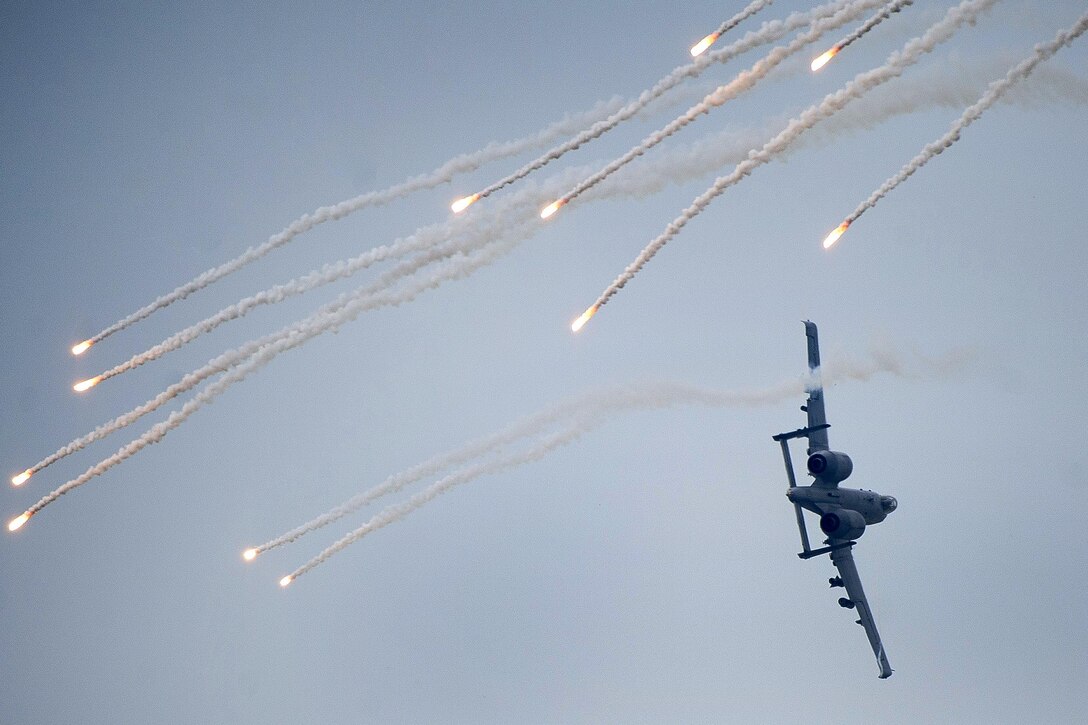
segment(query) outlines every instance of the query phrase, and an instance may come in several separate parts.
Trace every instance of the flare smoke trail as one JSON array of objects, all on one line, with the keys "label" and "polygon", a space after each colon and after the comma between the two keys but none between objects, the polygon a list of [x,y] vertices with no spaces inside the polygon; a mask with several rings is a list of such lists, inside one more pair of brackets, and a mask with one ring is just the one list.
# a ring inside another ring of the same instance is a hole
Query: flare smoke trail
[{"label": "flare smoke trail", "polygon": [[[922,72],[875,90],[851,107],[833,116],[800,138],[776,158],[781,159],[800,148],[828,143],[845,135],[871,129],[890,119],[932,108],[962,109],[976,100],[987,84],[985,79],[999,72],[992,60],[968,65],[958,63],[949,71],[949,60],[943,59]],[[753,126],[710,134],[695,142],[669,148],[669,153],[635,162],[628,173],[611,177],[581,196],[583,201],[595,201],[622,196],[644,198],[659,192],[669,183],[682,184],[726,166],[732,166],[744,160],[750,149],[761,147],[767,137],[767,129]],[[1088,104],[1088,80],[1060,68],[1041,66],[1034,71],[1031,84],[1014,87],[1002,100],[1032,107],[1047,103]],[[788,115],[777,122],[768,121],[767,128],[786,122]]]},{"label": "flare smoke trail", "polygon": [[[428,263],[440,258],[447,253],[455,254],[456,250],[441,247],[401,264],[386,272],[375,284],[342,295],[320,308],[309,317],[221,354],[202,367],[187,374],[177,383],[173,384],[145,403],[123,414],[64,446],[29,469],[32,474],[130,424],[215,375],[226,371],[287,338],[300,333],[303,329],[331,316],[344,313],[345,308],[361,303],[363,309],[370,309],[388,304],[401,304],[400,297],[380,297],[376,294],[398,280],[417,272]],[[440,237],[442,229],[462,227],[465,235],[455,244],[466,250],[502,241],[512,243],[529,236],[538,225],[532,222],[531,208],[542,198],[540,190],[527,189],[473,219],[471,223],[459,224],[452,220],[424,229],[422,235]],[[487,264],[493,259],[485,256]]]},{"label": "flare smoke trail", "polygon": [[[949,59],[942,59],[924,71],[874,90],[848,109],[831,117],[792,144],[779,158],[807,145],[828,143],[847,134],[871,129],[892,118],[932,108],[945,107],[959,110],[976,100],[990,77],[1007,67],[995,65],[992,60],[968,65],[953,62],[953,70],[949,73]],[[728,130],[708,135],[695,142],[670,148],[667,154],[643,159],[623,175],[614,175],[583,195],[583,201],[620,197],[644,198],[657,193],[669,183],[682,184],[727,165],[735,165],[746,158],[750,149],[761,147],[767,137],[767,129],[785,122],[789,115],[777,121],[767,121],[766,128],[752,127]],[[1041,66],[1033,73],[1031,85],[1015,87],[1003,100],[1034,107],[1039,104],[1060,102],[1088,104],[1088,80],[1060,68]]]},{"label": "flare smoke trail", "polygon": [[[728,163],[736,164],[745,158],[747,151],[757,145],[765,132],[753,129],[715,134],[688,146],[674,149],[667,155],[648,162],[635,173],[613,178],[586,193],[594,200],[623,196],[639,198],[655,193],[668,183],[688,181],[692,175],[706,173]],[[848,113],[836,114],[823,128],[826,140],[859,129],[868,129],[890,117],[915,111],[930,105],[963,106],[977,96],[976,85],[962,81],[964,75],[977,76],[977,71],[962,67],[956,74],[927,74],[896,86],[895,93],[866,99],[872,102],[856,117]],[[248,343],[213,360],[202,368],[192,372],[144,404],[73,441],[27,470],[32,475],[51,464],[132,423],[207,379],[228,369],[286,333],[281,331]],[[1035,71],[1033,84],[1029,88],[1021,87],[1015,91],[1031,90],[1039,93],[1025,96],[1027,102],[1046,102],[1061,99],[1079,103],[1088,103],[1088,87],[1081,78],[1041,66]],[[488,213],[499,213],[511,207],[510,217],[519,219],[529,206],[507,207],[512,200],[503,200],[502,204],[489,207]],[[343,303],[339,300],[323,310],[330,312],[340,309]],[[475,226],[492,218],[487,213],[473,220]],[[577,179],[586,170],[576,169],[571,172]],[[484,233],[477,241],[498,238]],[[429,234],[428,227],[418,234]],[[436,233],[435,238],[447,236]]]},{"label": "flare smoke trail", "polygon": [[302,525],[251,550],[260,553],[294,541],[361,508],[377,498],[400,490],[410,484],[476,458],[495,453],[520,440],[544,434],[550,427],[573,418],[584,419],[615,413],[627,409],[662,408],[689,402],[723,401],[717,404],[752,405],[776,401],[797,391],[809,380],[807,376],[799,382],[784,384],[776,388],[748,393],[736,393],[728,403],[724,393],[673,383],[652,383],[592,392],[549,408],[493,434],[469,443],[454,451],[438,456],[391,476],[381,483]]},{"label": "flare smoke trail", "polygon": [[774,0],[754,0],[748,6],[722,24],[717,30],[705,37],[691,49],[691,56],[698,56],[713,44],[722,35],[735,27],[745,20],[771,4]]},{"label": "flare smoke trail", "polygon": [[852,33],[837,43],[835,47],[840,51],[860,38],[893,14],[900,12],[902,9],[913,4],[913,0],[894,0],[868,19]]},{"label": "flare smoke trail", "polygon": [[511,426],[491,435],[472,442],[461,448],[433,458],[389,477],[380,484],[351,498],[340,505],[294,529],[250,550],[257,554],[293,542],[302,536],[337,520],[361,508],[377,498],[399,490],[408,485],[452,467],[497,451],[524,438],[540,434],[556,422],[574,417],[583,408],[600,407],[597,398],[604,397],[598,392],[575,401],[568,401],[518,422]]},{"label": "flare smoke trail", "polygon": [[594,314],[634,277],[657,252],[683,229],[686,224],[704,210],[714,198],[786,149],[793,141],[820,121],[835,114],[852,101],[863,96],[866,92],[898,76],[923,55],[950,38],[964,23],[972,23],[997,0],[963,0],[960,4],[949,9],[945,16],[922,35],[907,42],[901,49],[890,56],[885,65],[860,74],[837,91],[828,95],[820,102],[811,106],[789,122],[783,130],[760,149],[751,151],[746,159],[736,166],[731,174],[717,179],[714,184],[668,225],[663,233],[649,243],[636,258],[604,291],[579,319],[582,323]]},{"label": "flare smoke trail", "polygon": [[[801,394],[822,374],[826,385],[841,379],[864,381],[881,372],[901,373],[904,364],[892,353],[874,355],[870,362],[833,366],[763,390],[745,391],[722,391],[675,383],[662,383],[628,386],[569,401],[562,406],[570,412],[566,427],[545,437],[535,445],[523,451],[474,465],[448,475],[401,503],[387,507],[362,526],[349,533],[280,581],[290,583],[360,538],[404,517],[453,487],[473,480],[481,476],[500,472],[540,459],[550,452],[575,440],[603,424],[612,415],[639,409],[662,409],[685,405],[699,405],[709,407],[751,407],[774,403]],[[340,507],[274,541],[285,544],[328,523],[327,516],[337,514],[336,519],[350,512]],[[351,501],[370,495],[369,501],[395,489],[383,489],[384,484]],[[501,433],[495,436],[497,449],[508,442]],[[478,450],[479,444],[471,444],[464,451]],[[533,417],[543,420],[547,416],[546,412]]]},{"label": "flare smoke trail", "polygon": [[874,28],[893,14],[900,12],[903,8],[913,4],[913,0],[893,0],[884,7],[846,37],[839,41],[828,51],[812,63],[812,70],[817,70],[830,59]]},{"label": "flare smoke trail", "polygon": [[291,241],[296,237],[322,223],[340,219],[363,208],[382,205],[414,192],[432,188],[451,181],[454,175],[473,171],[488,162],[514,155],[539,147],[584,128],[586,124],[614,112],[622,101],[618,96],[609,101],[599,103],[589,111],[562,119],[532,136],[505,142],[494,142],[476,152],[455,157],[429,173],[417,176],[383,190],[366,193],[333,205],[321,207],[300,217],[262,244],[251,247],[237,257],[205,272],[99,332],[80,345],[84,349],[174,303],[255,261]]},{"label": "flare smoke trail", "polygon": [[[461,242],[443,245],[461,233],[467,236],[474,234],[469,226],[455,219],[422,228],[408,237],[399,239],[390,244],[376,247],[352,258],[325,265],[320,269],[242,299],[207,318],[172,335],[156,345],[99,375],[100,382],[154,360],[194,340],[224,323],[243,316],[261,305],[275,304],[327,284],[349,277],[377,263],[424,250],[430,250],[418,259],[436,260],[453,254],[465,245]],[[368,292],[375,292],[405,275],[399,267],[384,275]],[[476,245],[487,240],[474,235]],[[418,268],[414,259],[409,266]]]},{"label": "flare smoke trail", "polygon": [[[960,111],[977,100],[992,78],[1005,72],[1010,64],[1005,58],[999,62],[994,59],[966,64],[947,58],[943,58],[893,85],[887,85],[868,94],[849,109],[833,117],[814,129],[793,145],[793,149],[822,145],[851,131],[875,128],[879,124],[891,118],[932,108],[947,108]],[[1001,100],[1031,108],[1047,103],[1088,104],[1088,78],[1081,78],[1063,68],[1040,66],[1033,72],[1031,84],[1015,86]]]},{"label": "flare smoke trail", "polygon": [[[1060,31],[1053,40],[1035,46],[1033,54],[1010,69],[1004,78],[994,81],[977,101],[966,109],[943,136],[924,147],[922,151],[901,168],[898,173],[888,179],[851,213],[843,223],[847,228],[882,198],[935,157],[958,141],[963,131],[975,121],[1017,83],[1027,78],[1039,64],[1050,58],[1062,48],[1069,45],[1088,29],[1088,12],[1069,28]],[[825,242],[825,248],[829,248],[835,241],[831,238],[831,244]]]},{"label": "flare smoke trail", "polygon": [[[847,4],[848,0],[835,0],[805,12],[794,12],[784,19],[765,22],[757,31],[751,31],[731,45],[699,57],[691,63],[678,67],[621,109],[604,120],[596,123],[500,180],[473,195],[474,200],[484,198],[541,168],[565,154],[604,134],[635,115],[653,101],[688,78],[698,77],[711,63],[722,63],[752,49],[780,39],[790,32],[809,25],[816,20],[833,14]],[[875,6],[880,4],[879,0],[868,0],[865,6]]]},{"label": "flare smoke trail", "polygon": [[[243,316],[260,305],[273,304],[321,286],[350,276],[376,263],[437,245],[455,235],[456,231],[444,223],[423,228],[411,236],[370,250],[356,257],[327,265],[306,275],[254,294],[171,336],[160,343],[99,375],[98,380],[103,381],[153,360],[192,341],[226,322]],[[894,94],[882,99],[858,118],[835,117],[836,122],[828,131],[832,137],[855,128],[868,128],[890,117],[937,105],[960,106],[970,103],[978,93],[959,81],[959,75],[967,71],[962,67],[956,76],[943,72],[897,86]],[[643,174],[629,185],[609,187],[610,194],[642,195],[650,191],[637,191],[659,176],[662,182],[653,185],[655,190],[662,186],[666,176],[674,181],[686,180],[687,176],[727,163],[735,164],[742,160],[745,151],[760,143],[756,130],[750,130],[742,140],[734,133],[721,134],[670,153],[670,157],[655,162],[650,174]],[[1081,79],[1061,73],[1052,73],[1044,78],[1040,88],[1052,97],[1088,103],[1088,87]],[[1033,88],[1041,85],[1037,78]]]},{"label": "flare smoke trail", "polygon": [[[693,175],[708,173],[726,164],[735,164],[746,158],[748,150],[758,145],[766,132],[753,128],[711,135],[691,145],[672,149],[668,155],[645,162],[635,173],[612,177],[587,193],[587,199],[597,200],[618,197],[641,198],[656,193],[667,184],[687,182]],[[873,95],[860,114],[839,113],[824,125],[821,140],[828,140],[848,132],[871,128],[886,119],[935,105],[962,107],[978,96],[977,85],[963,80],[964,75],[977,76],[978,71],[962,67],[956,74],[930,73],[896,86],[894,94]],[[144,404],[98,427],[82,437],[72,441],[21,474],[21,483],[51,464],[78,451],[137,420],[209,378],[223,372],[287,333],[282,330],[243,345],[216,358],[203,367],[190,373]],[[1033,85],[1014,89],[1017,93],[1031,90],[1021,100],[1031,103],[1065,100],[1078,103],[1088,103],[1088,86],[1080,77],[1043,66],[1035,71]],[[489,213],[502,212],[512,200],[505,200],[488,208]],[[519,205],[510,217],[520,220],[530,207]],[[332,312],[342,307],[345,300],[341,299],[322,309]],[[486,213],[472,220],[478,225],[492,218]],[[572,178],[580,178],[588,169],[572,169]],[[485,234],[476,240],[482,244],[495,236]],[[428,234],[427,227],[418,234]],[[367,289],[377,291],[376,285]]]},{"label": "flare smoke trail", "polygon": [[235,383],[240,381],[272,360],[280,353],[298,346],[323,332],[336,329],[365,310],[380,306],[397,305],[410,301],[424,291],[439,286],[442,282],[462,277],[489,263],[512,245],[506,244],[491,247],[453,260],[431,276],[399,291],[355,299],[336,315],[331,315],[308,327],[301,327],[271,344],[262,347],[255,353],[229,370],[223,377],[208,385],[176,411],[109,457],[91,467],[81,475],[67,482],[42,498],[26,512],[32,516],[62,495],[94,478],[127,459],[147,446],[158,442],[195,412],[211,401]]},{"label": "flare smoke trail", "polygon": [[305,564],[280,580],[281,586],[285,586],[323,562],[336,553],[369,533],[401,519],[456,485],[470,481],[482,475],[501,472],[529,462],[541,459],[549,452],[575,440],[587,432],[585,424],[578,426],[573,426],[547,437],[534,448],[487,463],[479,464],[449,475],[401,503],[389,506],[365,524],[342,538]]},{"label": "flare smoke trail", "polygon": [[[588,191],[586,198],[596,200],[618,197],[640,198],[656,193],[667,184],[687,182],[693,175],[708,173],[726,164],[736,164],[746,158],[748,150],[760,144],[766,132],[753,128],[715,134],[688,146],[672,149],[669,154],[646,162],[636,172],[614,177]],[[916,111],[930,105],[961,107],[977,97],[976,87],[961,81],[967,70],[950,76],[946,73],[930,74],[896,86],[896,93],[876,99],[856,117],[846,113],[836,115],[823,127],[826,140],[859,129],[868,129],[891,117]],[[89,433],[72,441],[24,472],[31,475],[132,423],[209,378],[225,371],[247,358],[262,347],[272,343],[292,330],[293,326],[273,334],[251,341],[214,359],[201,368],[190,373],[142,405],[98,427]],[[1061,99],[1088,104],[1088,88],[1083,79],[1043,67],[1036,71],[1032,90],[1042,92],[1038,98],[1027,96],[1026,101],[1036,102]],[[487,212],[472,219],[474,238],[478,244],[488,243],[505,231],[499,223],[491,224],[493,233],[480,229],[496,213],[519,223],[529,211],[530,205],[508,206],[516,200],[511,198],[489,207]],[[419,235],[434,234],[435,239],[450,236],[439,231],[445,223],[420,230]],[[343,307],[347,299],[343,297],[321,309],[330,314]],[[588,169],[571,170],[571,178],[581,178]],[[377,284],[367,290],[377,292]]]},{"label": "flare smoke trail", "polygon": [[694,121],[700,116],[751,89],[781,63],[806,46],[816,41],[829,31],[835,29],[852,20],[873,3],[863,0],[846,4],[832,15],[816,20],[805,32],[800,34],[787,44],[774,48],[749,69],[740,73],[729,83],[718,88],[661,129],[646,137],[642,142],[579,183],[554,203],[556,208],[563,206]]},{"label": "flare smoke trail", "polygon": [[[370,293],[365,289],[346,295],[303,320],[265,337],[222,355],[207,366],[187,375],[187,379],[205,378],[229,368],[223,377],[207,385],[176,411],[109,457],[92,466],[79,476],[70,480],[42,498],[27,511],[27,515],[33,515],[62,495],[117,465],[149,445],[158,442],[195,412],[233,385],[265,365],[281,353],[299,346],[324,332],[333,331],[356,318],[364,311],[384,306],[395,306],[411,301],[420,294],[445,282],[462,278],[491,263],[514,247],[523,237],[530,236],[537,226],[526,212],[526,199],[539,204],[540,192],[522,194],[518,204],[508,204],[508,214],[495,216],[491,231],[498,240],[467,253],[463,252],[447,260],[428,276],[421,276],[398,289]],[[168,395],[169,389],[147,404],[115,420],[127,425],[132,420],[162,404],[152,405]],[[421,268],[427,262],[419,262]]]},{"label": "flare smoke trail", "polygon": [[[111,456],[43,498],[29,512],[34,513],[60,496],[126,459],[150,443],[157,442],[199,408],[233,384],[268,362],[281,352],[298,346],[315,336],[335,329],[369,309],[408,302],[427,289],[436,287],[444,281],[461,278],[492,262],[540,227],[527,212],[564,185],[584,173],[584,169],[573,169],[568,173],[552,179],[548,185],[539,190],[528,188],[493,206],[474,219],[462,250],[454,252],[458,257],[449,261],[430,277],[397,292],[378,293],[394,282],[421,269],[433,258],[441,258],[449,249],[433,250],[433,257],[422,255],[391,270],[377,284],[342,295],[307,318],[220,355],[204,366],[188,374],[147,402],[73,441],[27,471],[33,473],[131,423],[216,374],[234,369],[161,423]],[[640,195],[653,192],[664,180],[692,170],[716,168],[720,163],[717,156],[699,153],[684,161],[684,169],[677,169],[671,161],[643,171],[641,184],[634,184],[634,177],[626,179],[624,185],[605,184],[595,190],[594,195]],[[741,136],[731,149],[716,149],[717,154],[739,154],[750,144]],[[480,248],[468,253],[475,246]]]}]

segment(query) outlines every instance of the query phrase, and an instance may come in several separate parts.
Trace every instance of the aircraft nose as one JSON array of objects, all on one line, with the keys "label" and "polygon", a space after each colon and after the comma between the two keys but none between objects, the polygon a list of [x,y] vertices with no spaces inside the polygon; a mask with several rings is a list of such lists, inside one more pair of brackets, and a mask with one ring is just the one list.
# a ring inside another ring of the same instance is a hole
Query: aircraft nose
[{"label": "aircraft nose", "polygon": [[890,513],[897,509],[897,500],[891,496],[882,496],[880,500],[881,506],[885,513]]}]

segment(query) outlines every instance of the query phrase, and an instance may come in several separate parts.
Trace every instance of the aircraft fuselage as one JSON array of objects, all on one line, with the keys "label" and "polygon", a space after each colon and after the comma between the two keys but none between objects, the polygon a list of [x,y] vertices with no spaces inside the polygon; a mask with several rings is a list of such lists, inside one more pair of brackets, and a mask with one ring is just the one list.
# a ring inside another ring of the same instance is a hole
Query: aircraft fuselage
[{"label": "aircraft fuselage", "polygon": [[890,512],[895,509],[895,499],[890,496],[883,496],[873,491],[840,487],[831,487],[816,485],[789,488],[786,495],[789,500],[818,515],[822,515],[833,509],[840,508],[856,511],[863,516],[867,525],[882,522]]}]

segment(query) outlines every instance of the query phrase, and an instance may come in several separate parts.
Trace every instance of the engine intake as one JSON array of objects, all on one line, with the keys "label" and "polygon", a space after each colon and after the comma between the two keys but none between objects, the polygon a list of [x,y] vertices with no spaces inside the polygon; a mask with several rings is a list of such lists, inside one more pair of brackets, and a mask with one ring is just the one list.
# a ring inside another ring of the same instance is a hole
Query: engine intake
[{"label": "engine intake", "polygon": [[808,471],[822,482],[834,484],[844,480],[849,477],[852,472],[852,461],[847,454],[834,451],[818,451],[809,456],[807,464]]},{"label": "engine intake", "polygon": [[837,509],[821,515],[820,527],[823,532],[831,538],[845,540],[855,540],[863,534],[866,526],[864,518],[859,512],[848,509]]}]

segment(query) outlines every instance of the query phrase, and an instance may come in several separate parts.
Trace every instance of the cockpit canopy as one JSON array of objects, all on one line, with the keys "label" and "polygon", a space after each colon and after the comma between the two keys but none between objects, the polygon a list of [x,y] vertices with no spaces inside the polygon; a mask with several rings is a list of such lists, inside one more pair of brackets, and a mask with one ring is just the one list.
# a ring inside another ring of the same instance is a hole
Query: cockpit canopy
[{"label": "cockpit canopy", "polygon": [[884,495],[880,497],[880,501],[881,507],[886,514],[895,511],[897,507],[897,500],[891,496]]}]

